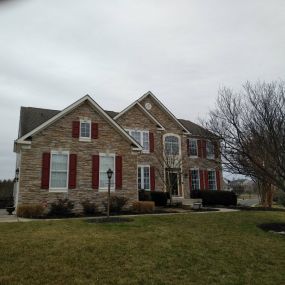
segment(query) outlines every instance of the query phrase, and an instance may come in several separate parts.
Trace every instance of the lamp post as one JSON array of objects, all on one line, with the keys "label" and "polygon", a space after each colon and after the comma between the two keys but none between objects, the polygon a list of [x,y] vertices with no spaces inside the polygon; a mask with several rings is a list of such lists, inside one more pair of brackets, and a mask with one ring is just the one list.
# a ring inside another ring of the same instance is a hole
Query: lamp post
[{"label": "lamp post", "polygon": [[108,181],[108,192],[107,207],[107,217],[109,220],[110,212],[110,194],[111,180],[113,173],[113,171],[109,168],[106,173],[107,173]]}]

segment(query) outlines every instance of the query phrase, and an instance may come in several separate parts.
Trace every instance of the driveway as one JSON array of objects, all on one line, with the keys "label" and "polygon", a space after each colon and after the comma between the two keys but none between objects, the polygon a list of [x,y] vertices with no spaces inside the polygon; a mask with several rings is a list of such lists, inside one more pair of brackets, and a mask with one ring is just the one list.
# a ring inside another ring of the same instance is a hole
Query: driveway
[{"label": "driveway", "polygon": [[251,199],[238,199],[238,204],[242,205],[243,206],[248,206],[250,207],[255,205],[259,203],[259,199],[257,198],[253,198]]}]

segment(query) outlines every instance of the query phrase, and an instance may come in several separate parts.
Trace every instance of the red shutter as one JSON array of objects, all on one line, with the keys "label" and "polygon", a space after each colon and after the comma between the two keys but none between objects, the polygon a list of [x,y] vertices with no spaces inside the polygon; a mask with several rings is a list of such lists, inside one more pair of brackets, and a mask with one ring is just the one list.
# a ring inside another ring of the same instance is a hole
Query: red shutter
[{"label": "red shutter", "polygon": [[50,171],[50,153],[43,153],[42,158],[42,171],[41,188],[44,189],[49,189],[49,185]]},{"label": "red shutter", "polygon": [[203,157],[202,148],[202,141],[201,140],[197,140],[198,150],[198,157],[202,158]]},{"label": "red shutter", "polygon": [[75,138],[79,138],[80,126],[80,122],[78,121],[73,121],[72,124],[72,137]]},{"label": "red shutter", "polygon": [[92,139],[98,139],[98,123],[92,123],[91,135]]},{"label": "red shutter", "polygon": [[116,156],[115,167],[115,180],[116,190],[121,189],[122,189],[122,156]]},{"label": "red shutter", "polygon": [[92,188],[94,189],[98,189],[99,187],[99,155],[93,155],[92,158]]},{"label": "red shutter", "polygon": [[204,183],[204,171],[203,170],[199,170],[199,174],[200,184],[200,190],[205,190]]},{"label": "red shutter", "polygon": [[215,158],[218,159],[220,154],[219,143],[217,142],[214,143],[215,153]]},{"label": "red shutter", "polygon": [[220,181],[221,183],[220,178],[220,172],[217,168],[216,173],[216,180],[217,190],[221,190],[221,188]]},{"label": "red shutter", "polygon": [[150,185],[151,191],[155,191],[155,169],[152,165],[150,168]]},{"label": "red shutter", "polygon": [[189,157],[190,155],[190,139],[187,139],[187,153]]},{"label": "red shutter", "polygon": [[208,175],[208,171],[206,170],[204,170],[204,174],[205,186],[205,190],[209,190]]},{"label": "red shutter", "polygon": [[76,188],[76,180],[77,162],[77,155],[75,154],[70,154],[69,159],[69,183],[68,185],[69,189],[73,189]]},{"label": "red shutter", "polygon": [[200,141],[202,142],[202,156],[203,158],[207,158],[206,143],[206,141],[204,140]]},{"label": "red shutter", "polygon": [[150,152],[154,152],[154,133],[150,132],[149,135],[149,148]]},{"label": "red shutter", "polygon": [[192,174],[190,169],[189,171],[189,190],[192,191],[192,175],[190,174]]}]

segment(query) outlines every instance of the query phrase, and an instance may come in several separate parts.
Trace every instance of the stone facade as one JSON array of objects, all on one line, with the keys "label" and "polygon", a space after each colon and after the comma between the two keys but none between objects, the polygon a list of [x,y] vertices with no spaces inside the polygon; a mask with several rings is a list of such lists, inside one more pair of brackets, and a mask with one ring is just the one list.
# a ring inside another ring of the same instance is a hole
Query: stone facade
[{"label": "stone facade", "polygon": [[[155,167],[155,190],[165,191],[165,167],[161,162],[164,146],[164,135],[171,134],[177,136],[180,142],[180,165],[179,194],[180,198],[190,198],[189,172],[191,168],[208,169],[221,169],[221,158],[214,159],[196,158],[189,157],[187,151],[187,139],[192,138],[201,138],[190,133],[171,116],[153,96],[149,95],[141,98],[139,103],[144,107],[147,102],[152,106],[145,112],[136,104],[117,117],[114,121],[124,129],[131,129],[144,130],[153,133],[154,139],[154,152],[146,153],[134,150],[134,145],[112,124],[87,100],[47,127],[32,136],[31,146],[21,145],[18,149],[18,165],[20,172],[17,200],[18,204],[41,203],[48,205],[59,198],[67,198],[75,202],[75,212],[82,211],[81,202],[87,199],[94,202],[102,208],[102,202],[106,200],[106,191],[92,189],[92,156],[101,153],[108,153],[122,156],[122,189],[117,189],[112,193],[129,198],[129,205],[138,199],[137,170],[138,165],[149,165]],[[41,189],[42,154],[50,151],[67,151],[71,154],[77,154],[77,162],[76,187],[64,193],[53,192],[48,189]],[[99,137],[90,141],[81,141],[77,138],[72,138],[72,122],[87,118],[94,122],[98,123]],[[163,131],[147,113],[148,112],[164,127]],[[222,174],[220,180],[222,186]]]},{"label": "stone facade", "polygon": [[[101,191],[92,189],[92,155],[100,153],[112,153],[122,156],[123,165],[122,169],[123,173],[122,189],[115,190],[115,194],[125,196],[129,198],[129,203],[138,199],[138,195],[136,187],[137,167],[137,153],[132,151],[131,143],[123,138],[121,134],[112,126],[97,112],[91,107],[89,103],[84,103],[76,109],[32,137],[31,149],[21,148],[21,154],[20,173],[18,204],[41,203],[45,203],[49,204],[59,198],[67,198],[75,202],[75,211],[79,211],[82,208],[80,202],[87,199],[94,201],[100,206],[102,201],[106,199],[106,191]],[[60,193],[52,192],[47,189],[41,189],[42,153],[53,151],[68,151],[77,155],[77,184],[75,189],[70,189],[65,193]],[[72,138],[72,122],[80,119],[82,117],[88,117],[93,122],[97,122],[99,131],[98,139],[93,139],[89,142],[81,141],[77,138]]]}]

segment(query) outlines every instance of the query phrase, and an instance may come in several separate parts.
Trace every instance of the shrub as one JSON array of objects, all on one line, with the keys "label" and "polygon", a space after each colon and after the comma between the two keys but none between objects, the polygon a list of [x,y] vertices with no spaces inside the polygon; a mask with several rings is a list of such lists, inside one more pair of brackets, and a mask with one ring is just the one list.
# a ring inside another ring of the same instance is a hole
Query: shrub
[{"label": "shrub", "polygon": [[88,199],[81,202],[82,208],[83,206],[83,211],[85,215],[92,215],[96,214],[97,210],[97,208],[96,204],[91,202]]},{"label": "shrub", "polygon": [[[129,199],[127,197],[119,196],[111,196],[110,199],[110,212],[120,213],[122,210],[124,206],[125,206]],[[107,210],[107,202],[106,200],[103,204],[105,208],[106,212]]]},{"label": "shrub", "polygon": [[49,215],[52,216],[68,216],[72,215],[72,210],[74,207],[74,206],[73,202],[67,199],[58,199],[56,202],[52,203],[50,208]]},{"label": "shrub", "polygon": [[139,201],[149,201],[153,200],[151,199],[151,195],[150,191],[143,190],[139,190]]},{"label": "shrub", "polygon": [[231,205],[236,206],[237,204],[237,196],[235,193],[227,191],[201,191],[201,195],[203,206],[210,205],[220,205],[229,206]]},{"label": "shrub", "polygon": [[155,202],[155,206],[166,206],[167,204],[167,194],[166,192],[158,191],[153,191],[149,192],[151,193],[151,200]]},{"label": "shrub", "polygon": [[201,192],[203,191],[197,190],[191,190],[190,193],[190,198],[193,199],[200,199],[201,197]]},{"label": "shrub", "polygon": [[133,211],[139,213],[151,213],[153,212],[155,207],[155,203],[152,201],[135,201],[137,202],[133,202],[132,207]]},{"label": "shrub", "polygon": [[38,218],[43,216],[44,210],[45,209],[43,205],[39,204],[22,204],[24,205],[19,205],[17,208],[17,215],[18,217],[29,218]]}]

